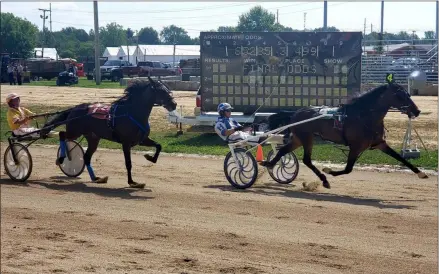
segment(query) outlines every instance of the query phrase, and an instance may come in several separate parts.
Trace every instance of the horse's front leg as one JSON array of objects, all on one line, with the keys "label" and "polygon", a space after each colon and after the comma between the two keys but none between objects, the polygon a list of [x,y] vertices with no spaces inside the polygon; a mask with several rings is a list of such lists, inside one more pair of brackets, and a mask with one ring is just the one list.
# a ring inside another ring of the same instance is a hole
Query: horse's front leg
[{"label": "horse's front leg", "polygon": [[421,171],[416,167],[414,166],[400,155],[390,147],[388,145],[385,141],[373,148],[376,148],[395,159],[402,163],[409,168],[415,173],[417,174],[419,178],[423,179],[428,177],[425,173]]},{"label": "horse's front leg", "polygon": [[358,148],[350,148],[350,150],[348,156],[347,163],[344,170],[338,171],[334,171],[330,168],[325,167],[324,169],[323,167],[323,172],[324,172],[333,176],[338,176],[347,174],[351,173],[355,164],[358,159],[359,156],[364,149],[363,150]]},{"label": "horse's front leg", "polygon": [[151,155],[145,154],[144,156],[147,160],[153,163],[156,163],[162,148],[161,145],[154,141],[148,137],[147,137],[142,140],[142,142],[138,145],[150,147],[155,147],[156,149],[154,156],[149,156]]},{"label": "horse's front leg", "polygon": [[126,142],[122,144],[122,146],[124,155],[128,178],[128,183],[131,187],[136,188],[144,188],[146,184],[142,184],[134,182],[132,178],[131,171],[132,167],[131,156],[131,145],[128,143]]}]

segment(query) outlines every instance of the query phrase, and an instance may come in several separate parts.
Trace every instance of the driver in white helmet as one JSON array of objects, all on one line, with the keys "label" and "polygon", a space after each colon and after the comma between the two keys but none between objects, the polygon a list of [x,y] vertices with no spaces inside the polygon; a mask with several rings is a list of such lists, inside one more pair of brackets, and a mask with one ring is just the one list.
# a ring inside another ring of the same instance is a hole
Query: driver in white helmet
[{"label": "driver in white helmet", "polygon": [[[28,134],[33,132],[36,134],[30,134],[30,136],[35,137],[41,137],[39,133],[35,132],[39,130],[38,128],[33,127],[29,125],[29,121],[33,119],[34,113],[26,108],[20,106],[20,98],[18,94],[14,93],[11,93],[6,96],[6,103],[8,104],[7,119],[8,124],[12,132],[17,136]],[[51,131],[48,136],[55,137],[57,132]]]},{"label": "driver in white helmet", "polygon": [[[220,118],[219,116],[215,125],[215,131],[219,136],[221,138],[225,141],[235,141],[244,140],[248,138],[253,135],[243,131],[244,127],[232,118],[231,117],[231,110],[234,108],[228,103],[220,103],[217,108],[218,114],[219,112]],[[252,141],[256,143],[260,141],[266,138],[261,138]]]}]

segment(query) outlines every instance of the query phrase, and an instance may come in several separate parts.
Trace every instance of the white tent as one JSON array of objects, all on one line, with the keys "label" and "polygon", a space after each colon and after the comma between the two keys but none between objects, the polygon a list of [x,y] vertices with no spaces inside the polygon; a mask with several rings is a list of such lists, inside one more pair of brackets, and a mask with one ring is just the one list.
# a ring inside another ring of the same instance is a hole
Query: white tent
[{"label": "white tent", "polygon": [[108,60],[118,60],[118,57],[119,47],[107,47],[104,52],[102,56],[108,58]]},{"label": "white tent", "polygon": [[[42,48],[34,48],[34,53],[36,58],[49,58],[55,60],[59,59],[59,56],[56,49],[54,48],[44,48],[44,53],[42,52]],[[41,55],[45,54],[44,55],[44,56]]]},{"label": "white tent", "polygon": [[120,46],[117,54],[117,58],[122,60],[129,61],[131,64],[136,65],[137,63],[135,56],[135,51],[136,53],[137,46]]},{"label": "white tent", "polygon": [[[139,45],[135,54],[138,61],[158,61],[166,63],[173,63],[174,45]],[[178,63],[182,59],[200,58],[200,45],[175,45],[175,62]]]}]

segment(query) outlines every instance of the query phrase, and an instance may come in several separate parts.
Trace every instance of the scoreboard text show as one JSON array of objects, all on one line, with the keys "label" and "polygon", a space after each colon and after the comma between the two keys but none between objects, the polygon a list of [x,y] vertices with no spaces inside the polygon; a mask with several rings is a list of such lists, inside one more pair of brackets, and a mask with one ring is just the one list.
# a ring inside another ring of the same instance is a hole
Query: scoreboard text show
[{"label": "scoreboard text show", "polygon": [[324,105],[335,106],[344,103],[350,94],[360,91],[361,83],[361,76],[362,32],[201,32],[200,39],[202,103],[202,111],[216,111],[217,105],[221,102],[227,102],[233,105],[235,112],[253,113],[257,108],[261,112],[295,109],[311,105],[318,106]]}]

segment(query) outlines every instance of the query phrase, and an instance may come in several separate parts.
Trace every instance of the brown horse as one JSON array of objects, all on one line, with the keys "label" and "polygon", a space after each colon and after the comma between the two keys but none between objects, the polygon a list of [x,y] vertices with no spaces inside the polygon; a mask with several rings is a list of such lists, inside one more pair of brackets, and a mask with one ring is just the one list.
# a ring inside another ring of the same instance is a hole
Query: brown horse
[{"label": "brown horse", "polygon": [[[270,161],[261,161],[261,165],[271,168],[279,161],[281,157],[301,146],[303,146],[304,151],[303,162],[309,168],[319,177],[325,187],[330,189],[330,185],[325,175],[320,172],[312,163],[311,158],[314,135],[320,136],[322,139],[330,141],[334,143],[346,145],[350,149],[346,166],[344,170],[339,171],[335,171],[329,168],[323,168],[324,172],[333,176],[337,176],[350,173],[354,165],[361,153],[368,149],[378,149],[402,163],[409,168],[421,178],[428,178],[428,176],[403,158],[386,143],[385,138],[384,118],[389,110],[393,108],[397,109],[411,118],[419,116],[420,111],[410,97],[409,93],[401,86],[390,80],[387,84],[379,86],[352,99],[346,104],[340,107],[337,111],[343,117],[339,127],[335,126],[338,122],[335,118],[328,119],[322,118],[298,125],[290,128],[290,135],[289,142],[280,149],[275,157]],[[321,108],[317,107],[307,107],[299,110],[291,117],[290,124],[318,116]]]}]

